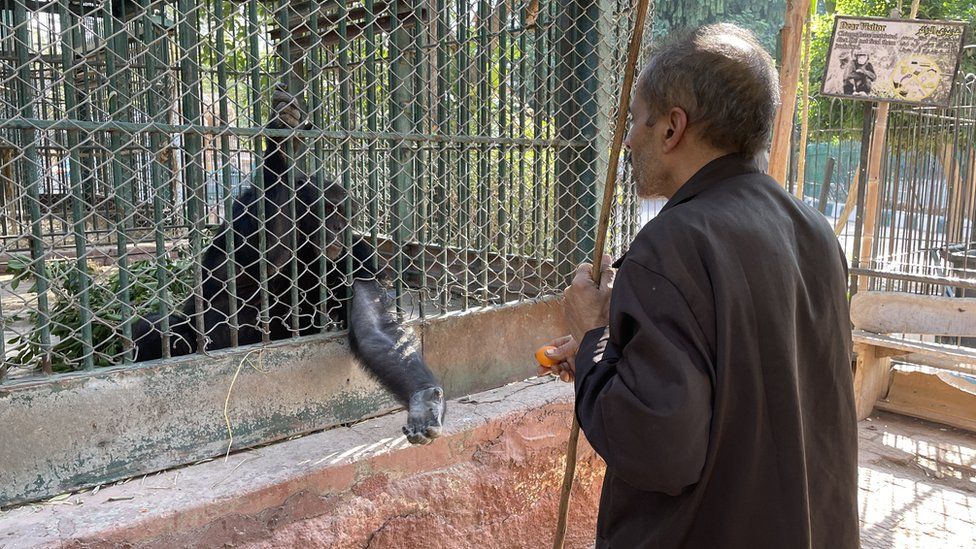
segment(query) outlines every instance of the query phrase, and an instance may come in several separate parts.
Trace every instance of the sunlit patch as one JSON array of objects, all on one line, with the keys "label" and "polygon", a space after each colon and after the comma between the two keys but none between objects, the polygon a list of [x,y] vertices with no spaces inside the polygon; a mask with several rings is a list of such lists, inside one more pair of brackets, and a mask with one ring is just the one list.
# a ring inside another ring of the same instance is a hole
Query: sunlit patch
[{"label": "sunlit patch", "polygon": [[718,46],[723,48],[730,48],[744,53],[752,51],[753,47],[749,42],[740,37],[730,34],[720,34],[720,35],[699,39],[697,45],[702,47],[713,46]]}]

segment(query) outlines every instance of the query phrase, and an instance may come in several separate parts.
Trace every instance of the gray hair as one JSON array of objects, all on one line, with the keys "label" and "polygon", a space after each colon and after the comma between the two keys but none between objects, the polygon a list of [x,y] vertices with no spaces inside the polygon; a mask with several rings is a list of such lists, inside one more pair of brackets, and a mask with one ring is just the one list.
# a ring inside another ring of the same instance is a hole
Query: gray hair
[{"label": "gray hair", "polygon": [[639,98],[648,103],[653,121],[673,107],[681,107],[688,114],[689,124],[707,142],[718,149],[754,155],[766,147],[771,133],[779,96],[778,76],[771,57],[762,47],[751,32],[731,24],[715,24],[672,34],[668,39],[652,47],[648,64],[642,73],[638,84]]}]

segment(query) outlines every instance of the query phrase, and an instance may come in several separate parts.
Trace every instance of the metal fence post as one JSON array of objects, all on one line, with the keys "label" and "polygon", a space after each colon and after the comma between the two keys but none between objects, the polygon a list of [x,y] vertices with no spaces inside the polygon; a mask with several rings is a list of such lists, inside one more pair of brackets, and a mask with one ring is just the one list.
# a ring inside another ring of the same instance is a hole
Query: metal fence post
[{"label": "metal fence post", "polygon": [[[31,128],[20,131],[21,146],[24,151],[24,158],[21,171],[24,175],[29,199],[29,209],[31,232],[31,268],[35,281],[37,293],[38,312],[36,324],[43,355],[41,369],[50,369],[51,353],[50,323],[48,294],[49,282],[44,256],[44,243],[41,224],[40,191],[42,180],[38,169],[39,160],[35,143],[37,135]],[[32,91],[30,64],[28,58],[29,38],[25,0],[17,0],[14,6],[14,23],[15,31],[14,44],[17,61],[17,89],[21,118],[34,119],[34,95]]]},{"label": "metal fence post", "polygon": [[575,147],[564,147],[559,150],[556,167],[555,260],[557,272],[562,279],[569,277],[576,264],[592,255],[597,190],[596,157],[596,113],[597,105],[595,72],[597,67],[596,24],[599,14],[599,4],[593,0],[575,0],[564,6],[560,16],[560,35],[557,41],[557,81],[562,83],[557,92],[556,124],[561,138],[567,140],[582,140],[585,144]]}]

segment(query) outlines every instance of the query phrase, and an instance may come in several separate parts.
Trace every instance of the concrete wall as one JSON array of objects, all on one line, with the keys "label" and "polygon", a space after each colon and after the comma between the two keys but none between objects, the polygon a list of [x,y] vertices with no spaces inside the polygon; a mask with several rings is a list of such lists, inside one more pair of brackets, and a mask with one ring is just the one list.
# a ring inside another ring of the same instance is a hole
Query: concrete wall
[{"label": "concrete wall", "polygon": [[[180,358],[123,369],[109,369],[0,388],[0,505],[44,498],[83,487],[101,484],[225,454],[229,440],[224,414],[226,400],[236,450],[382,414],[397,407],[390,397],[353,362],[344,336],[322,336],[277,343],[267,347],[218,352],[209,357]],[[563,332],[557,303],[547,300],[451,315],[414,325],[429,364],[442,381],[449,398],[481,391],[534,375],[533,352],[538,345]],[[452,410],[448,409],[446,422],[452,422]]]},{"label": "concrete wall", "polygon": [[[275,547],[388,548],[448,547],[455,549],[494,547],[551,547],[572,413],[572,386],[554,380],[532,379],[448,402],[452,415],[442,438],[427,446],[410,446],[401,437],[389,436],[405,420],[405,411],[233,455],[228,460],[218,459],[68,498],[55,505],[25,506],[0,515],[0,544],[7,549],[50,547],[67,548]],[[592,547],[604,465],[581,437],[566,548]]]}]

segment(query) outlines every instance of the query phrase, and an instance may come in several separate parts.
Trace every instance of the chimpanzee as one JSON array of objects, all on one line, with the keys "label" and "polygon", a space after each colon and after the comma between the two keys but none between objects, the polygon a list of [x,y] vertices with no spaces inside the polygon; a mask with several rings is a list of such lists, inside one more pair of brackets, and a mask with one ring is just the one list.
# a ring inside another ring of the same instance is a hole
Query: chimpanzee
[{"label": "chimpanzee", "polygon": [[[202,279],[203,319],[207,351],[231,346],[231,295],[228,285],[230,259],[227,248],[227,231],[232,231],[238,345],[258,343],[263,339],[259,318],[260,302],[259,204],[264,203],[265,256],[270,340],[284,339],[293,335],[293,310],[298,312],[298,335],[316,334],[321,330],[319,300],[324,262],[330,319],[346,322],[351,347],[357,360],[408,409],[408,424],[402,429],[411,443],[424,444],[439,436],[445,410],[443,389],[427,366],[413,337],[402,327],[390,309],[390,299],[379,279],[374,250],[363,237],[353,233],[351,253],[344,247],[344,237],[355,209],[342,186],[334,182],[323,185],[316,179],[292,174],[294,193],[288,183],[291,163],[285,138],[266,138],[263,166],[263,193],[253,186],[245,189],[234,201],[232,225],[224,222],[202,256]],[[196,297],[190,296],[178,311],[169,316],[171,357],[199,352],[196,322]],[[137,361],[162,358],[161,315],[155,314],[137,323],[133,330]],[[270,129],[300,128],[305,114],[297,98],[279,88],[273,93]],[[298,302],[293,301],[292,258],[298,261]],[[351,258],[351,282],[344,267]],[[294,218],[290,209],[294,195]],[[295,152],[302,144],[292,143]],[[292,245],[294,230],[297,246]],[[325,219],[320,215],[324,203]]]}]

